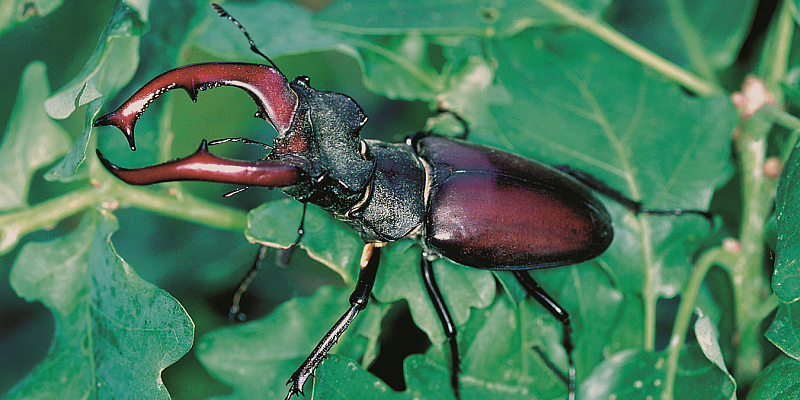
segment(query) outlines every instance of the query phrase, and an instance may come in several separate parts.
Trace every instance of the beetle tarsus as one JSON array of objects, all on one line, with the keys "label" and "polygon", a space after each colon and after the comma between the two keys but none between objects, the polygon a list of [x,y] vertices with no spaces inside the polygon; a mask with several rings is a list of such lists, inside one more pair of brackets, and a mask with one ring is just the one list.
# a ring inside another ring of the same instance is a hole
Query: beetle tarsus
[{"label": "beetle tarsus", "polygon": [[713,213],[709,211],[690,209],[674,208],[676,209],[642,209],[638,212],[643,214],[660,215],[673,215],[677,216],[686,215],[696,215],[700,216],[704,218],[708,221],[711,231],[714,231],[716,227],[716,223],[715,218]]},{"label": "beetle tarsus", "polygon": [[458,350],[457,339],[455,335],[447,339],[450,345],[451,355],[451,370],[450,383],[456,400],[460,400],[461,398],[460,382],[459,377],[461,371],[459,351]]},{"label": "beetle tarsus", "polygon": [[245,277],[241,280],[233,297],[231,306],[229,310],[229,322],[240,322],[246,320],[246,315],[241,312],[240,304],[242,295],[245,293],[252,281],[258,273],[260,269],[268,248],[266,245],[261,245],[258,254]]},{"label": "beetle tarsus", "polygon": [[441,114],[449,114],[454,118],[461,124],[462,128],[462,133],[455,138],[465,140],[468,138],[470,132],[469,125],[466,120],[457,113],[451,110],[444,108],[437,108],[437,112]]},{"label": "beetle tarsus", "polygon": [[715,227],[714,213],[704,210],[676,208],[670,209],[647,209],[642,202],[631,199],[620,191],[610,186],[590,173],[581,170],[567,165],[557,165],[555,168],[569,175],[590,188],[622,205],[636,215],[642,214],[661,215],[697,215],[703,217],[709,222],[712,232]]},{"label": "beetle tarsus", "polygon": [[572,334],[573,330],[569,314],[551,297],[546,292],[530,275],[527,270],[515,270],[513,273],[515,277],[529,295],[542,305],[542,306],[562,324],[562,345],[567,355],[568,365],[568,396],[569,400],[574,400],[576,391],[576,375],[573,357],[574,346],[572,340]]}]

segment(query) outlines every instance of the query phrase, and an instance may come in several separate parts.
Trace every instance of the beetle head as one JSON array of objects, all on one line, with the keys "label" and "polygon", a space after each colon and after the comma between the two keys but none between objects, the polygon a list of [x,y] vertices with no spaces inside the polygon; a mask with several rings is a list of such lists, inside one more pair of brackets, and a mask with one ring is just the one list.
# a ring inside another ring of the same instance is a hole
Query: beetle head
[{"label": "beetle head", "polygon": [[359,132],[367,119],[360,107],[352,98],[339,93],[320,91],[310,87],[308,77],[301,76],[289,83],[282,73],[272,66],[246,63],[202,63],[177,68],[159,75],[136,92],[116,110],[97,119],[93,126],[112,125],[118,127],[126,136],[132,149],[135,149],[134,132],[135,123],[149,105],[162,94],[175,88],[184,88],[194,101],[199,91],[223,85],[238,87],[246,91],[256,103],[257,109],[255,116],[270,121],[279,135],[274,139],[272,152],[263,160],[248,162],[222,159],[211,155],[204,144],[193,156],[156,166],[130,170],[116,167],[98,153],[107,169],[127,182],[142,185],[173,180],[195,180],[236,183],[251,186],[276,187],[299,199],[316,203],[333,211],[345,208],[365,190],[371,176],[374,161],[362,152]]}]

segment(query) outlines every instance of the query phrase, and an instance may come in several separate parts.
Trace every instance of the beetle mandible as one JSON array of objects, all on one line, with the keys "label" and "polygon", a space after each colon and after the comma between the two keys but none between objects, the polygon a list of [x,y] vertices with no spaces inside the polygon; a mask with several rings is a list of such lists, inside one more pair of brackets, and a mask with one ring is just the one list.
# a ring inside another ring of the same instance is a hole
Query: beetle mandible
[{"label": "beetle mandible", "polygon": [[456,328],[433,276],[432,261],[440,256],[472,268],[511,271],[524,289],[562,323],[562,342],[568,356],[568,397],[575,397],[575,371],[572,358],[571,326],[568,314],[533,280],[527,270],[574,264],[595,258],[608,248],[613,238],[612,218],[591,190],[599,191],[636,212],[709,215],[695,210],[643,210],[641,204],[579,172],[566,168],[556,169],[502,150],[421,132],[398,144],[360,138],[359,132],[368,119],[358,104],[347,95],[313,89],[308,77],[300,76],[290,82],[267,56],[259,51],[245,29],[216,3],[213,8],[236,24],[248,38],[252,50],[266,59],[270,65],[228,62],[191,64],[171,70],[151,80],[114,111],[95,120],[94,126],[116,125],[127,137],[130,147],[135,150],[134,125],[149,104],[166,91],[183,87],[194,101],[199,91],[223,85],[238,87],[246,91],[257,105],[256,117],[270,121],[278,134],[268,155],[260,161],[233,161],[212,155],[205,140],[192,156],[155,166],[126,170],[109,162],[98,149],[97,154],[106,169],[124,181],[137,186],[177,180],[199,180],[276,188],[305,204],[311,203],[321,207],[356,230],[364,240],[360,273],[347,310],[287,382],[291,385],[286,399],[301,393],[304,385],[341,334],[366,306],[376,277],[382,244],[408,237],[416,238],[424,251],[420,267],[424,283],[451,346],[451,386],[459,398],[459,356],[455,338]]}]

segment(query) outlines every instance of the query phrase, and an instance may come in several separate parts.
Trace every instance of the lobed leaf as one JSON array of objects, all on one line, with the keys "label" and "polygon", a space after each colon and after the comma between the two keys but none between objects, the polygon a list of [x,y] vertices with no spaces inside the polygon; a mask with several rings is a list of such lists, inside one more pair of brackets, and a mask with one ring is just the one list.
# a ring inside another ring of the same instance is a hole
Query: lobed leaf
[{"label": "lobed leaf", "polygon": [[138,54],[135,50],[139,44],[138,38],[146,29],[146,9],[150,4],[140,4],[138,10],[120,1],[106,28],[102,34],[97,47],[81,72],[69,83],[52,95],[45,104],[48,114],[57,119],[67,118],[76,108],[88,103],[101,96],[101,92],[114,93],[131,79],[138,64]]},{"label": "lobed leaf", "polygon": [[110,236],[117,228],[116,218],[106,212],[89,212],[75,232],[50,242],[30,242],[23,247],[11,271],[11,283],[16,292],[30,301],[39,300],[52,311],[56,320],[56,329],[49,355],[39,366],[7,394],[8,398],[114,398],[137,397],[168,399],[169,395],[161,379],[161,372],[187,352],[192,345],[194,325],[183,307],[166,292],[142,280],[116,253],[110,242]]},{"label": "lobed leaf", "polygon": [[39,168],[54,161],[68,151],[70,138],[65,130],[48,117],[42,105],[50,92],[44,64],[40,62],[33,62],[25,70],[20,87],[20,91],[11,116],[11,120],[0,144],[0,184],[0,210],[8,210],[27,206],[28,193],[32,176]]}]

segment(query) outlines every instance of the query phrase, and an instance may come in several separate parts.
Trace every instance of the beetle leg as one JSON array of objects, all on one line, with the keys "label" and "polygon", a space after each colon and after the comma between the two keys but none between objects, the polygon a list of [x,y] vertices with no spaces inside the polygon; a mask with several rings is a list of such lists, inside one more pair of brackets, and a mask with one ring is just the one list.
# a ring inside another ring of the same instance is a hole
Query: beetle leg
[{"label": "beetle leg", "polygon": [[456,338],[456,326],[451,316],[441,293],[436,282],[434,274],[432,261],[423,253],[421,259],[421,273],[424,285],[442,324],[445,335],[450,344],[452,369],[451,374],[451,387],[453,388],[456,399],[460,399],[460,385],[458,377],[460,372],[460,361]]},{"label": "beetle leg", "polygon": [[[231,307],[229,313],[229,322],[246,320],[245,314],[240,311],[240,304],[241,298],[251,282],[257,274],[265,257],[268,246],[262,245],[256,258],[250,269],[238,286],[233,298]],[[293,251],[299,244],[305,232],[304,225],[307,207],[307,203],[303,203],[303,212],[298,230],[298,236],[294,243],[285,249],[280,249],[278,255],[278,265],[284,266],[289,263],[289,260]]]},{"label": "beetle leg", "polygon": [[569,315],[560,305],[559,306],[530,275],[527,270],[516,270],[512,273],[521,284],[528,294],[538,302],[562,324],[562,344],[566,352],[568,359],[568,389],[569,391],[568,400],[574,400],[576,391],[576,373],[572,354],[574,349],[572,338],[572,327]]},{"label": "beetle leg", "polygon": [[671,209],[646,209],[642,202],[631,199],[620,191],[610,186],[596,177],[584,171],[572,167],[568,165],[557,165],[555,168],[571,176],[593,190],[613,200],[627,208],[635,214],[679,215],[688,214],[698,215],[703,217],[710,222],[713,231],[714,225],[714,218],[713,213],[704,210],[686,209],[679,208]]},{"label": "beetle leg", "polygon": [[361,268],[355,288],[349,299],[351,306],[322,339],[309,356],[292,375],[287,384],[291,384],[286,400],[290,399],[295,394],[303,394],[302,390],[306,381],[311,376],[333,346],[359,313],[366,307],[373,288],[380,259],[380,248],[383,243],[367,243],[363,249],[361,260]]},{"label": "beetle leg", "polygon": [[232,304],[229,311],[229,322],[240,321],[246,321],[246,315],[241,312],[240,305],[241,297],[257,274],[266,255],[268,248],[266,245],[261,245],[258,254],[246,276],[241,280],[233,297]]},{"label": "beetle leg", "polygon": [[285,266],[289,264],[291,257],[294,251],[299,244],[301,240],[305,233],[305,229],[304,226],[308,203],[304,201],[303,206],[303,211],[300,224],[297,230],[298,235],[296,240],[288,248],[284,249],[280,249],[277,261],[277,265],[281,266]]}]

